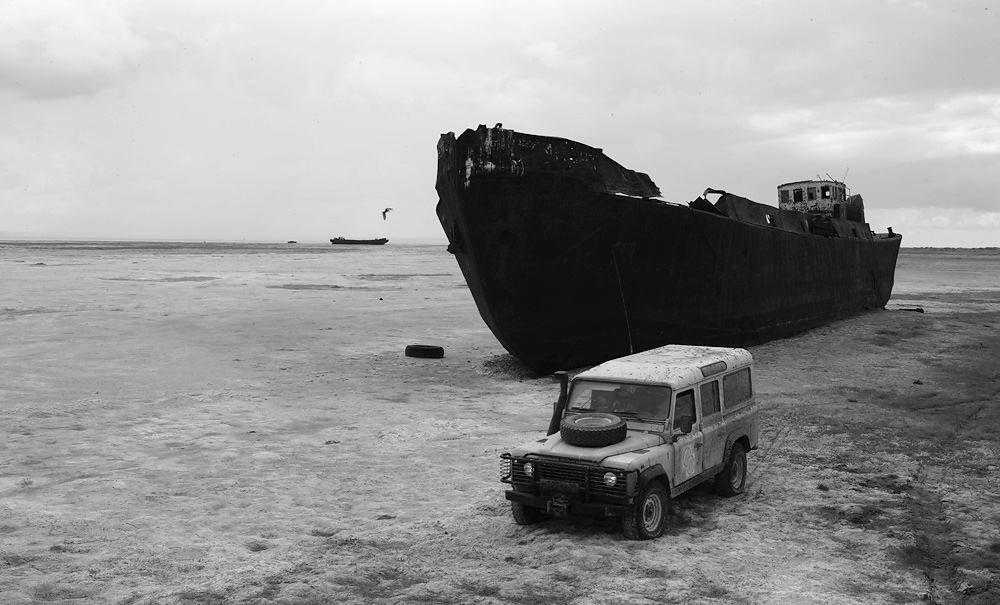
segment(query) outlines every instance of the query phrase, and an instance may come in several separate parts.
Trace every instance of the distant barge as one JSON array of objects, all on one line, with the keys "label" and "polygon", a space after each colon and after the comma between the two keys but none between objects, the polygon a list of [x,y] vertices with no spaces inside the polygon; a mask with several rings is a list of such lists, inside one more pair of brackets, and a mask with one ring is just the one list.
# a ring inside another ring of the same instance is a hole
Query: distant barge
[{"label": "distant barge", "polygon": [[388,238],[368,239],[348,239],[341,237],[337,237],[330,239],[331,244],[338,245],[383,245],[388,242]]},{"label": "distant barge", "polygon": [[871,309],[883,308],[890,297],[901,236],[892,232],[875,235],[864,220],[863,200],[836,180],[800,181],[779,186],[779,208],[713,189],[687,205],[659,201],[660,191],[647,175],[626,169],[595,148],[568,140],[518,133],[498,126],[442,135],[438,143],[437,214],[480,313],[503,347],[538,373],[580,367],[667,344],[745,346],[787,336]]}]

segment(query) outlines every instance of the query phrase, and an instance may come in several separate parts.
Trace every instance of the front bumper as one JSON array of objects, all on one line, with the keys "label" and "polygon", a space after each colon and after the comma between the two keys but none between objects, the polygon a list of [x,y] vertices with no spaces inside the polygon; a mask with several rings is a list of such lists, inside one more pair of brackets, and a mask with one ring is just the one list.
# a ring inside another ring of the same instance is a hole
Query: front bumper
[{"label": "front bumper", "polygon": [[616,517],[622,517],[630,507],[628,504],[616,504],[596,502],[584,502],[567,495],[555,493],[536,495],[530,493],[513,490],[507,490],[504,497],[509,501],[539,509],[555,516],[567,515],[601,517],[605,516]]},{"label": "front bumper", "polygon": [[[510,485],[513,489],[504,493],[507,500],[542,510],[555,515],[606,516],[621,516],[633,502],[637,487],[638,473],[605,467],[597,464],[569,460],[530,456],[521,457],[503,453],[501,457],[502,468],[501,481]],[[619,479],[614,485],[606,485],[602,479],[607,472],[613,472]],[[524,473],[524,465],[530,462],[534,468],[532,473]]]}]

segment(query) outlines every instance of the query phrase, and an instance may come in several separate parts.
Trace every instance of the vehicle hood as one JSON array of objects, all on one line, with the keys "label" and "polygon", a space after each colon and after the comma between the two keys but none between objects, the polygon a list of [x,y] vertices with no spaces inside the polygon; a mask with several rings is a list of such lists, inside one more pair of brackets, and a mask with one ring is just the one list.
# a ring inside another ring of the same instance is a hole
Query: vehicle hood
[{"label": "vehicle hood", "polygon": [[545,439],[522,445],[514,453],[518,455],[536,454],[542,456],[550,456],[598,463],[609,457],[659,445],[665,442],[660,434],[635,431],[629,431],[626,437],[623,441],[603,447],[584,447],[571,445],[564,442],[558,432]]}]

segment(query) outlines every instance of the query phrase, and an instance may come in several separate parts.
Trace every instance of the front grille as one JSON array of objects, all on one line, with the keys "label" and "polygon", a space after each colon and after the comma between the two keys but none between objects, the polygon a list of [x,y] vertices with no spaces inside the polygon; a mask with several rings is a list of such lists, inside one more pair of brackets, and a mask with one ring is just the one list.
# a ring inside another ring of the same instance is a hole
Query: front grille
[{"label": "front grille", "polygon": [[[629,494],[630,488],[635,482],[635,474],[596,466],[533,458],[512,458],[511,483],[525,485],[534,485],[549,480],[565,485],[572,484],[583,492],[594,495],[617,497],[624,497]],[[610,471],[618,474],[618,480],[614,486],[609,487],[604,482],[604,475]],[[525,462],[530,462],[534,467],[533,476],[528,476],[524,471]]]}]

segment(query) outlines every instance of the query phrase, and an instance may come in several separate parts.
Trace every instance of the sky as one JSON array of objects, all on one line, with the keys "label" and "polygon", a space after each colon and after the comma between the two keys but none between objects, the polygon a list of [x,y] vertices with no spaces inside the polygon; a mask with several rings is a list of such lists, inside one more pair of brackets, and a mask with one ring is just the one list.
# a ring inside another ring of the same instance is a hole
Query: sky
[{"label": "sky", "polygon": [[0,5],[0,238],[323,241],[333,237],[387,237],[392,241],[446,241],[435,214],[436,144],[440,134],[500,123],[519,132],[563,137],[603,149],[611,159],[651,177],[668,201],[689,202],[710,186],[776,206],[778,184],[830,174],[863,196],[871,228],[902,233],[904,247],[1000,247],[1000,3],[995,0],[681,1],[503,1],[5,0]]}]

